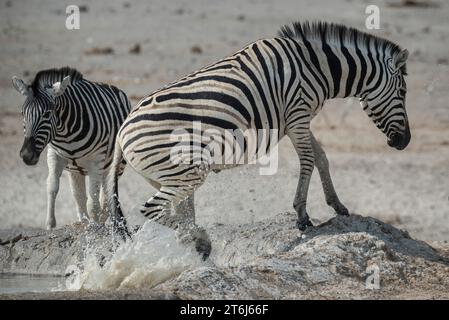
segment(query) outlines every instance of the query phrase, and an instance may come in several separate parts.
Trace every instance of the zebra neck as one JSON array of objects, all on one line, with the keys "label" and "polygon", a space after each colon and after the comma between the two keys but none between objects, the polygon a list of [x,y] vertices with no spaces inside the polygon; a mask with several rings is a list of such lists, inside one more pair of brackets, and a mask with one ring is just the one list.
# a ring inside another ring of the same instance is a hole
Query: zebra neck
[{"label": "zebra neck", "polygon": [[343,45],[335,43],[324,43],[320,41],[305,41],[301,46],[303,49],[302,55],[307,59],[306,63],[315,76],[315,80],[319,85],[322,94],[323,100],[317,103],[321,105],[325,100],[335,98],[359,97],[366,89],[367,71],[376,70],[371,66],[372,59],[371,48],[359,48],[357,44],[351,45]]},{"label": "zebra neck", "polygon": [[77,103],[70,98],[70,95],[64,93],[56,103],[57,113],[56,136],[58,138],[66,138],[76,134],[80,134],[80,126],[82,122],[85,117],[87,111],[83,103]]}]

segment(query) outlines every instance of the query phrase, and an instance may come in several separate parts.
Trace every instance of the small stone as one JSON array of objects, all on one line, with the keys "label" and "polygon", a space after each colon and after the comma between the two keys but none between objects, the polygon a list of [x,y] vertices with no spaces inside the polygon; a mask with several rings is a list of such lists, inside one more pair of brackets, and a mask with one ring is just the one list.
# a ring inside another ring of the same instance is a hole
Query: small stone
[{"label": "small stone", "polygon": [[140,54],[141,52],[141,47],[139,43],[136,44],[132,47],[129,49],[129,53],[132,54]]},{"label": "small stone", "polygon": [[237,16],[237,21],[244,21],[246,19],[245,15],[241,14]]},{"label": "small stone", "polygon": [[203,52],[201,47],[197,45],[195,45],[191,47],[190,51],[195,54],[201,54]]},{"label": "small stone", "polygon": [[424,33],[430,33],[431,29],[430,26],[427,26],[423,28],[422,31]]},{"label": "small stone", "polygon": [[175,14],[179,15],[183,15],[185,12],[186,11],[182,8],[178,8],[180,9],[175,10]]},{"label": "small stone", "polygon": [[87,55],[106,55],[113,54],[114,52],[114,50],[110,47],[105,47],[101,48],[97,47],[94,47],[94,48],[87,50],[84,53]]},{"label": "small stone", "polygon": [[89,10],[87,5],[81,5],[79,6],[79,10],[81,13],[85,13],[89,11],[87,10]]}]

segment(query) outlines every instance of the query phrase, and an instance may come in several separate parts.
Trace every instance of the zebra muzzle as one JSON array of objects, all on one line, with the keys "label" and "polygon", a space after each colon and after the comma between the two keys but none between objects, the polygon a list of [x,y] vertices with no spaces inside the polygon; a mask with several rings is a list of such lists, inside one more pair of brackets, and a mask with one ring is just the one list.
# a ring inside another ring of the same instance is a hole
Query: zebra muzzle
[{"label": "zebra muzzle", "polygon": [[39,153],[36,151],[34,138],[30,137],[32,138],[25,138],[23,145],[20,151],[20,156],[26,165],[36,165],[39,159]]},{"label": "zebra muzzle", "polygon": [[400,133],[396,132],[388,139],[388,145],[397,149],[397,150],[401,150],[405,149],[408,145],[410,141],[411,137],[410,131],[408,125],[404,133]]}]

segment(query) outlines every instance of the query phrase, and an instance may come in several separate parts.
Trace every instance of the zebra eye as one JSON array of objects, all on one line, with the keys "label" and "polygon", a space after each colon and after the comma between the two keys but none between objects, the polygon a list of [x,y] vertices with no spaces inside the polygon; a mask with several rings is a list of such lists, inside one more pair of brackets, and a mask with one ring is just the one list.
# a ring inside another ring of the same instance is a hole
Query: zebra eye
[{"label": "zebra eye", "polygon": [[50,117],[52,113],[52,111],[50,110],[45,111],[42,115],[42,118],[46,119],[50,118]]}]

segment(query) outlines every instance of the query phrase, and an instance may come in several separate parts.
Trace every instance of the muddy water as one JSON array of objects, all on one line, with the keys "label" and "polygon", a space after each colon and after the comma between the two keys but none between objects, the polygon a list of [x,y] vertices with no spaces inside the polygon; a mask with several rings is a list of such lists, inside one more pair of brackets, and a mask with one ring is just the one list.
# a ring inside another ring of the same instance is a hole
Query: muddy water
[{"label": "muddy water", "polygon": [[48,276],[34,275],[12,274],[0,274],[0,294],[22,293],[27,292],[49,292],[63,290],[65,281],[63,277]]}]

